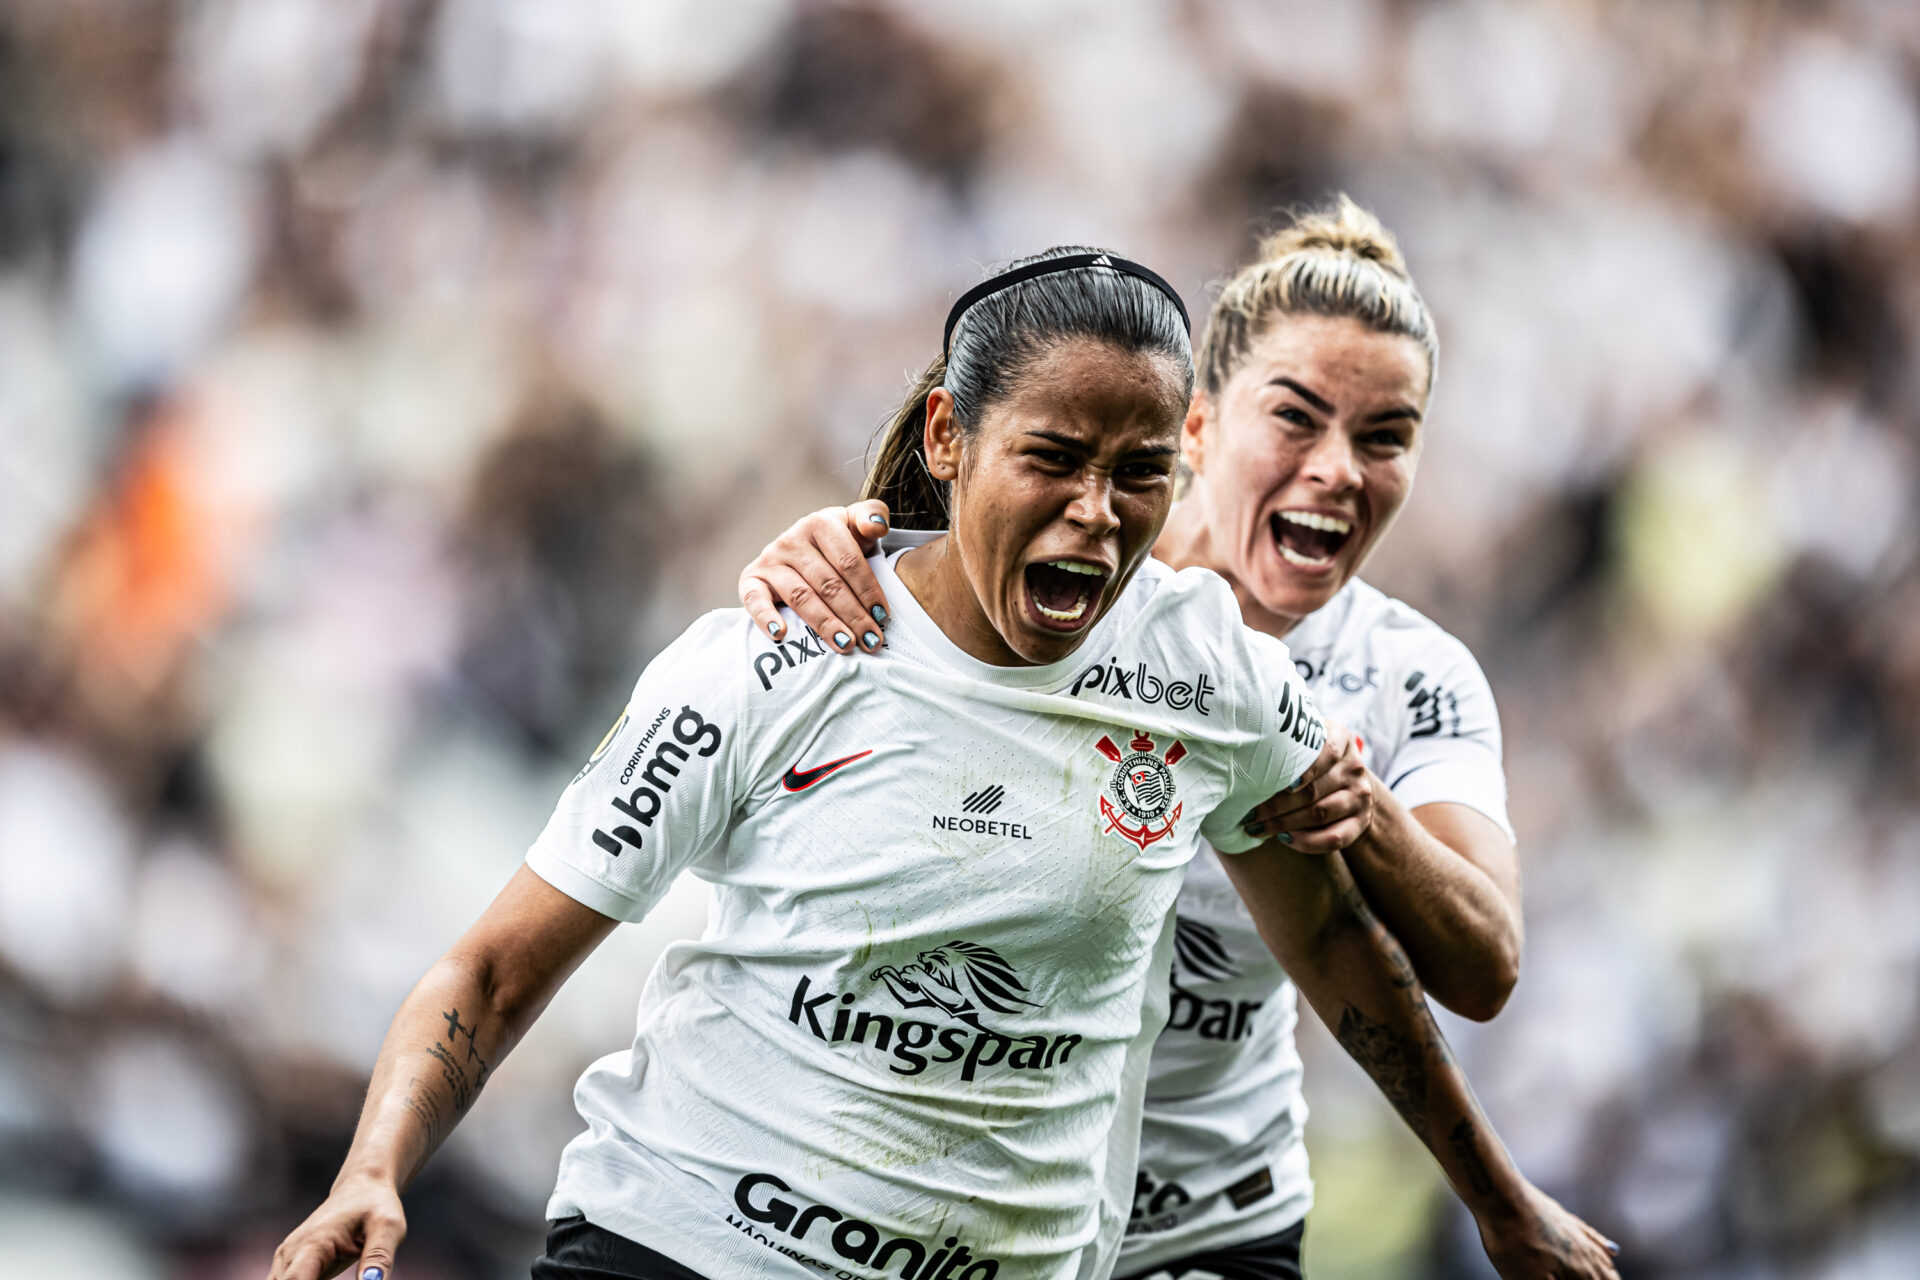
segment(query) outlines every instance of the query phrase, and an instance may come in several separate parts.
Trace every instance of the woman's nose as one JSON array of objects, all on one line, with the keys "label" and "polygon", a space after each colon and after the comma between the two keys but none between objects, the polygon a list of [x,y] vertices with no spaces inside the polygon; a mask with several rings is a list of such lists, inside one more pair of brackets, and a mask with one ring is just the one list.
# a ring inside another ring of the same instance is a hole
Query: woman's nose
[{"label": "woman's nose", "polygon": [[1328,430],[1315,442],[1302,468],[1305,477],[1337,493],[1359,488],[1362,480],[1352,442],[1345,431]]},{"label": "woman's nose", "polygon": [[1109,535],[1119,528],[1120,522],[1112,500],[1112,485],[1109,478],[1097,474],[1088,474],[1067,511],[1068,520],[1095,537]]}]

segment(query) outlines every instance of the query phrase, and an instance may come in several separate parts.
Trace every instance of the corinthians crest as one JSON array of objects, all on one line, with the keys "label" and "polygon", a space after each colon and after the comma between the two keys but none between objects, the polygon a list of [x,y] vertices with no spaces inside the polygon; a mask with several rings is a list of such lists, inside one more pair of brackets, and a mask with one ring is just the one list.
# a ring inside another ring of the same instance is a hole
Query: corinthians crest
[{"label": "corinthians crest", "polygon": [[1114,833],[1145,851],[1149,846],[1173,834],[1184,804],[1176,804],[1177,789],[1172,767],[1187,754],[1184,744],[1175,739],[1161,755],[1156,753],[1153,738],[1141,730],[1128,742],[1129,752],[1123,753],[1109,737],[1102,735],[1095,748],[1116,765],[1108,785],[1099,800],[1101,814],[1106,820],[1105,832]]}]

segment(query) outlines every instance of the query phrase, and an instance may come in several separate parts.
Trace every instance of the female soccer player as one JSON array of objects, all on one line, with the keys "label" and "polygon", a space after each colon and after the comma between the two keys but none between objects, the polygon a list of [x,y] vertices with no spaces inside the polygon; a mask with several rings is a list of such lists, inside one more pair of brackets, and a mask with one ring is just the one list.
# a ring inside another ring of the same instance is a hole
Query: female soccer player
[{"label": "female soccer player", "polygon": [[[1517,976],[1520,930],[1517,857],[1506,815],[1498,720],[1487,682],[1465,647],[1426,618],[1354,577],[1407,498],[1424,439],[1422,424],[1438,365],[1435,326],[1388,232],[1346,198],[1278,233],[1222,290],[1198,356],[1200,385],[1183,428],[1183,450],[1193,478],[1154,550],[1173,567],[1208,566],[1232,582],[1247,624],[1288,641],[1294,663],[1321,706],[1361,738],[1376,797],[1370,827],[1343,855],[1364,894],[1404,947],[1426,988],[1455,1011],[1484,1020],[1498,1011]],[[1195,860],[1181,897],[1170,1021],[1153,1054],[1135,1202],[1119,1273],[1297,1277],[1301,1229],[1310,1200],[1292,984],[1262,942],[1217,858]],[[819,635],[877,646],[881,635],[862,616],[891,600],[864,571],[855,539],[888,528],[885,507],[872,501],[807,517],[742,574],[743,597],[754,616],[772,621],[771,598],[785,599]],[[1322,851],[1310,794],[1296,794],[1262,813],[1297,850]],[[1150,703],[1159,686],[1117,663],[1089,662],[1076,684]],[[1355,1056],[1395,1051],[1335,1010],[1320,1009]],[[910,526],[929,500],[910,496],[893,524]]]},{"label": "female soccer player", "polygon": [[[1247,810],[1316,767],[1350,779],[1279,642],[1246,629],[1222,581],[1147,561],[1171,505],[1173,461],[1192,376],[1183,309],[1158,276],[1110,255],[1057,250],[974,291],[935,381],[897,416],[898,447],[950,488],[950,533],[874,567],[898,609],[887,654],[868,664],[823,663],[803,641],[771,641],[739,610],[709,614],[647,667],[621,719],[567,790],[514,881],[406,999],[383,1046],[356,1139],[330,1197],[278,1250],[275,1277],[313,1280],[358,1257],[361,1280],[386,1280],[403,1227],[399,1194],[567,974],[620,920],[641,918],[683,868],[713,882],[717,900],[704,938],[670,948],[647,983],[634,1045],[589,1067],[575,1093],[588,1128],[563,1155],[539,1277],[848,1277],[929,1280],[1104,1276],[1114,1262],[1134,1173],[1141,1096],[1183,870],[1202,840],[1237,853],[1260,844],[1240,828]],[[1408,1103],[1428,1125],[1452,1177],[1531,1274],[1610,1274],[1585,1226],[1525,1184],[1490,1133],[1377,924],[1341,913],[1322,870],[1269,841],[1240,873],[1257,919],[1299,952],[1301,984],[1414,1050]],[[1152,673],[1163,693],[1154,705],[1076,684],[1083,649]],[[1326,800],[1355,837],[1368,803],[1357,786]]]}]

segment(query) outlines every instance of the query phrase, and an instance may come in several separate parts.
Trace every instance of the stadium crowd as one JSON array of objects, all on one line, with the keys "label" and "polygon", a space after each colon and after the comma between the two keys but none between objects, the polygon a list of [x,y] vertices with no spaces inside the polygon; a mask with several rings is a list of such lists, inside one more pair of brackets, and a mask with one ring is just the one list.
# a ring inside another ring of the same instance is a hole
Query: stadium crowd
[{"label": "stadium crowd", "polygon": [[[1749,3],[1296,0],[851,3],[533,0],[17,0],[0,11],[0,1274],[251,1277],[338,1166],[380,1037],[407,984],[493,896],[659,643],[731,596],[736,569],[801,511],[854,495],[868,438],[980,265],[1063,240],[1111,245],[1169,275],[1196,307],[1278,207],[1347,189],[1394,228],[1441,325],[1441,375],[1419,493],[1365,575],[1468,641],[1498,693],[1527,882],[1528,948],[1514,1001],[1491,1025],[1448,1024],[1495,1121],[1531,1177],[1623,1243],[1623,1275],[1718,1280],[1876,1279],[1920,1275],[1920,22],[1907,0]],[[684,881],[646,924],[624,930],[571,983],[411,1195],[408,1280],[525,1275],[582,1065],[630,1039],[635,996],[659,948],[703,925],[702,886]],[[1326,1277],[1481,1276],[1469,1223],[1373,1089],[1321,1034],[1306,1045],[1320,1201],[1307,1234],[1309,1265]]]}]

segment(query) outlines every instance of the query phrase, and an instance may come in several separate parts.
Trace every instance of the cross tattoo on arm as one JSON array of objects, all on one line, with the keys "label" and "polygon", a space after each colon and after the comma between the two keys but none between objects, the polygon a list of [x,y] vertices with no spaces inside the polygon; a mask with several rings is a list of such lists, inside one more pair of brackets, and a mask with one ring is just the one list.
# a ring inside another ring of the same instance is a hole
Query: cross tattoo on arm
[{"label": "cross tattoo on arm", "polygon": [[449,1043],[457,1047],[459,1035],[463,1033],[468,1037],[468,1048],[467,1061],[471,1062],[479,1058],[475,1041],[477,1028],[461,1023],[458,1010],[454,1008],[441,1016],[450,1024],[447,1036]]}]

